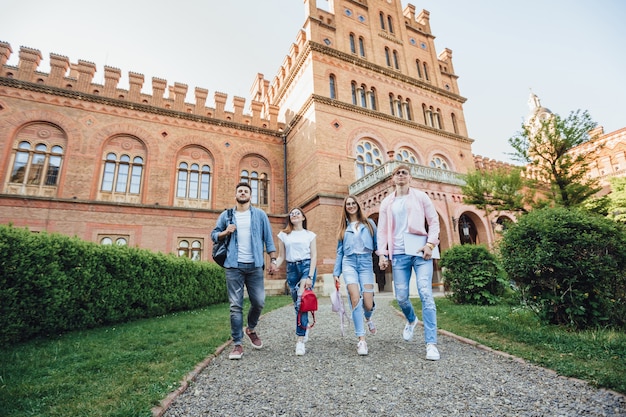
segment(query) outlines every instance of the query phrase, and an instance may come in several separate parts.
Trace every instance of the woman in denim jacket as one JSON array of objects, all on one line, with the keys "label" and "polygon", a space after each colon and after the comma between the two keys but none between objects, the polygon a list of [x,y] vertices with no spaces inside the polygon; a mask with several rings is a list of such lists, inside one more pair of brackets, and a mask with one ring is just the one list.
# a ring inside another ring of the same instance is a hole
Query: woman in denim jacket
[{"label": "woman in denim jacket", "polygon": [[365,217],[355,196],[349,195],[344,199],[342,216],[337,234],[338,240],[336,261],[334,267],[333,274],[336,287],[339,288],[339,278],[342,274],[347,288],[348,298],[352,308],[352,317],[355,329],[355,334],[358,338],[357,351],[358,355],[368,355],[368,348],[365,339],[365,333],[364,318],[371,334],[376,334],[376,328],[371,318],[375,307],[374,298],[374,288],[375,278],[373,268],[373,253],[376,249],[376,225],[372,220]]}]

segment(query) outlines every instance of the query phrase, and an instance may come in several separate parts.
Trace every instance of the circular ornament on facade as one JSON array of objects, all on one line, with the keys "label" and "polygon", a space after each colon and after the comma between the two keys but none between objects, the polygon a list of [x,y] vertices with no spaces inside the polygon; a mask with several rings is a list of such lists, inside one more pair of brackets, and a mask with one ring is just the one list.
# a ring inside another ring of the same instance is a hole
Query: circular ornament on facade
[{"label": "circular ornament on facade", "polygon": [[124,141],[121,146],[122,146],[122,148],[126,150],[130,150],[132,148],[132,144],[128,141]]},{"label": "circular ornament on facade", "polygon": [[37,133],[38,137],[43,138],[49,138],[51,135],[51,131],[47,129],[40,129]]},{"label": "circular ornament on facade", "polygon": [[346,16],[350,17],[351,15],[352,17],[352,11],[349,9],[345,9],[345,12]]},{"label": "circular ornament on facade", "polygon": [[362,15],[360,15],[359,14],[358,19],[361,23],[365,22],[366,18]]},{"label": "circular ornament on facade", "polygon": [[252,160],[250,164],[252,168],[257,168],[259,167],[259,163],[258,160]]},{"label": "circular ornament on facade", "polygon": [[416,44],[416,40],[414,38],[410,38],[410,42],[413,46],[414,45]]},{"label": "circular ornament on facade", "polygon": [[420,45],[422,49],[426,49],[427,45],[423,42],[421,42]]},{"label": "circular ornament on facade", "polygon": [[202,154],[198,151],[192,151],[191,156],[192,158],[196,160],[200,159],[201,155]]}]

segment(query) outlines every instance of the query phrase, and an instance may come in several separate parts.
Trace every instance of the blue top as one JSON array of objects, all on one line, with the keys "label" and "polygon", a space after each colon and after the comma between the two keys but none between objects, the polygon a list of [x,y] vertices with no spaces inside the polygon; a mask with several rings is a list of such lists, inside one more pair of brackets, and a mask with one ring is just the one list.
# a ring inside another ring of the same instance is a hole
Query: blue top
[{"label": "blue top", "polygon": [[[251,244],[254,260],[254,267],[264,267],[264,257],[263,253],[264,249],[269,253],[277,251],[272,236],[273,232],[267,215],[263,210],[250,206],[251,216],[251,232],[252,240]],[[227,256],[224,266],[226,268],[238,268],[238,252],[237,233],[230,234],[230,240],[228,245]],[[228,225],[228,211],[226,210],[219,215],[215,228],[211,233],[211,239],[215,244],[218,240],[218,234],[226,229]],[[233,213],[232,222],[236,225],[236,221],[233,208]]]},{"label": "blue top", "polygon": [[370,253],[376,251],[377,247],[377,241],[376,237],[377,233],[377,229],[375,223],[370,219],[367,220],[372,225],[374,234],[370,234],[369,229],[364,224],[359,231],[359,235],[357,236],[351,227],[347,227],[342,240],[339,240],[337,245],[336,254],[337,254],[333,272],[333,276],[340,276],[342,272],[342,263],[344,255],[347,256],[354,254],[355,252],[361,245],[358,239],[362,240],[363,247],[361,248]]}]

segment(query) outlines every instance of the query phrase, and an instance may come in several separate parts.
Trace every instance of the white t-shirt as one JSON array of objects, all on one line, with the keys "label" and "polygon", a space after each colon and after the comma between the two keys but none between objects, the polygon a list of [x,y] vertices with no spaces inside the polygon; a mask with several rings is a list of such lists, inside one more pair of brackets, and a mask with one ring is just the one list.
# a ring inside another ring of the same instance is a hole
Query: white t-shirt
[{"label": "white t-shirt", "polygon": [[238,254],[238,262],[245,263],[250,263],[254,262],[254,257],[252,252],[251,237],[251,211],[249,210],[242,212],[235,210],[235,219],[237,227],[236,234],[237,232]]},{"label": "white t-shirt", "polygon": [[311,257],[310,245],[317,235],[309,230],[303,229],[304,230],[293,231],[288,234],[282,231],[278,233],[278,238],[284,243],[285,249],[285,257],[287,262],[294,262],[312,258]]},{"label": "white t-shirt", "polygon": [[393,249],[392,247],[393,254],[405,254],[404,239],[404,235],[408,230],[408,221],[406,205],[407,196],[405,194],[404,196],[396,197],[393,202],[391,208],[394,224]]}]

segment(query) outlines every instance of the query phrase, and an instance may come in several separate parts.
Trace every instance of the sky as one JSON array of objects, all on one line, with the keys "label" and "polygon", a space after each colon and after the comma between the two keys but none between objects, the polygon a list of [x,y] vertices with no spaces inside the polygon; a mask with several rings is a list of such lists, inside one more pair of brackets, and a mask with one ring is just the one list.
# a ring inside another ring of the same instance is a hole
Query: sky
[{"label": "sky", "polygon": [[[626,0],[531,0],[517,1],[486,0],[402,0],[402,5],[413,4],[417,10],[428,9],[437,52],[450,48],[461,95],[467,99],[463,107],[473,154],[511,163],[509,139],[520,131],[522,123],[530,110],[527,103],[531,91],[539,97],[543,106],[564,117],[579,109],[588,111],[594,121],[609,133],[626,126]],[[111,0],[96,3],[92,0],[22,0],[3,3],[0,27],[0,41],[8,42],[14,51],[7,64],[17,66],[19,49],[23,46],[40,50],[43,58],[38,71],[49,72],[49,53],[67,56],[73,64],[80,59],[94,63],[97,70],[93,82],[104,84],[104,65],[118,68],[123,72],[118,88],[128,88],[128,72],[144,74],[143,92],[151,94],[151,77],[165,79],[171,86],[176,82],[189,85],[187,101],[194,102],[193,91],[197,87],[209,90],[208,104],[213,105],[212,95],[217,91],[228,94],[227,109],[232,109],[232,96],[244,97],[249,106],[250,87],[259,72],[272,81],[305,19],[303,0]],[[327,8],[327,0],[317,0],[318,7]]]}]

